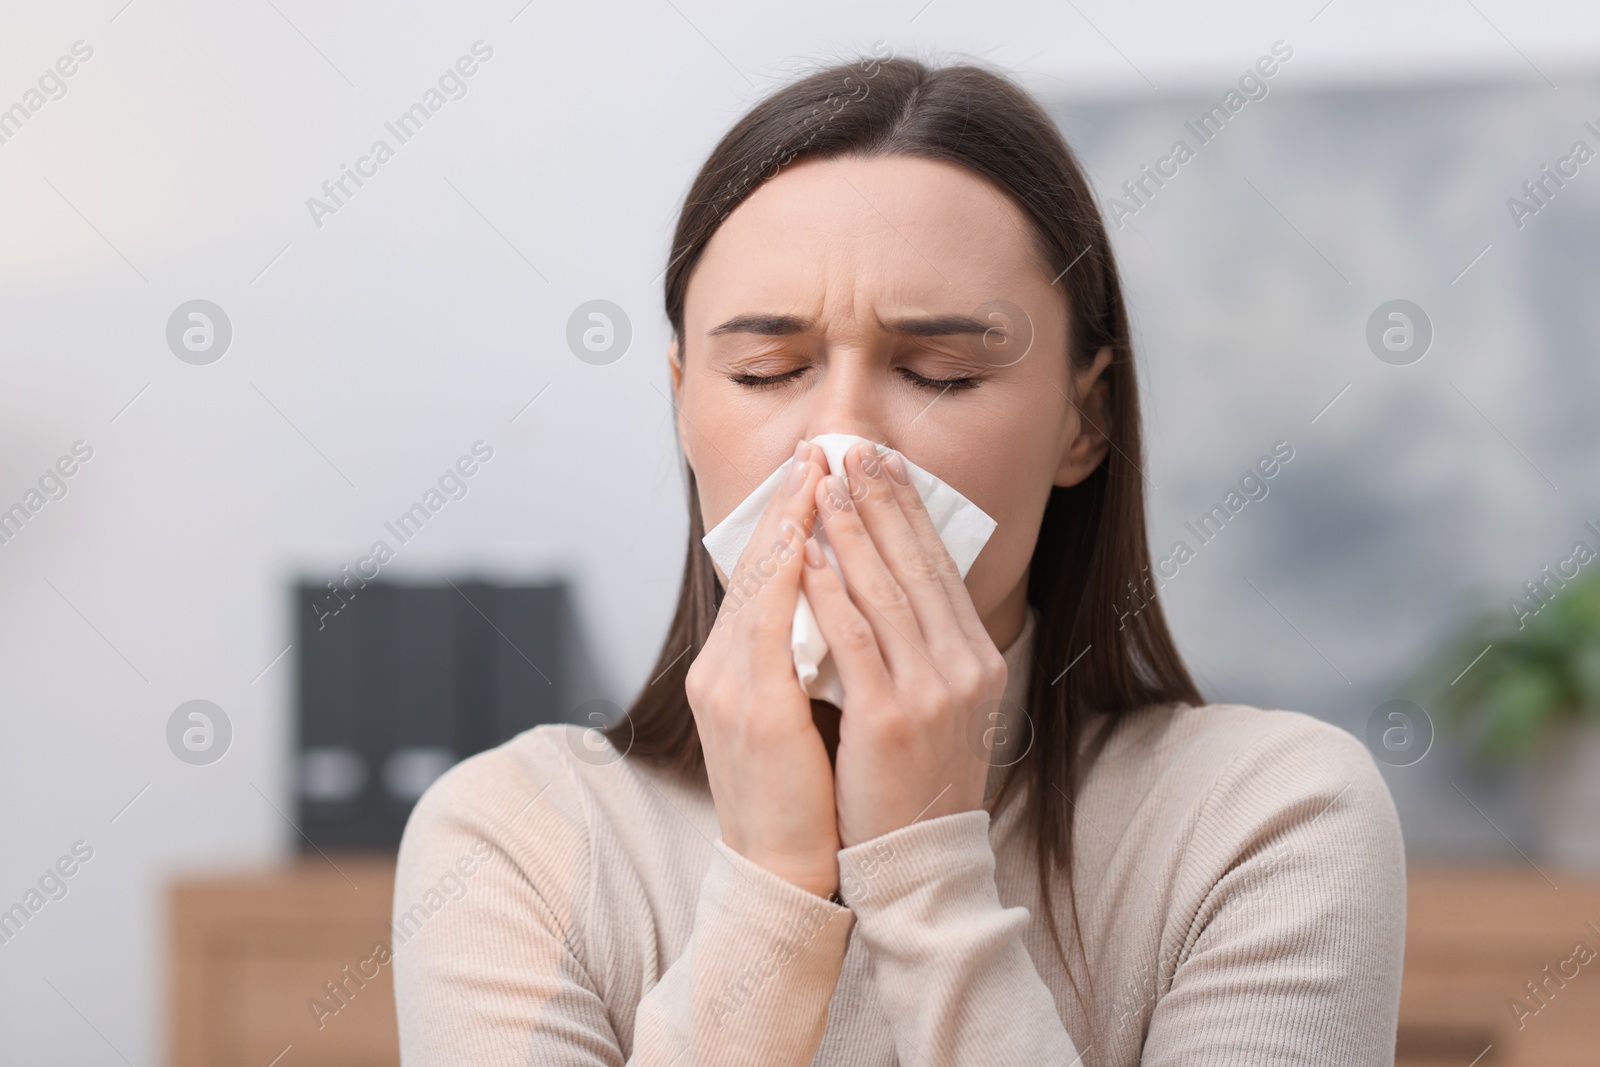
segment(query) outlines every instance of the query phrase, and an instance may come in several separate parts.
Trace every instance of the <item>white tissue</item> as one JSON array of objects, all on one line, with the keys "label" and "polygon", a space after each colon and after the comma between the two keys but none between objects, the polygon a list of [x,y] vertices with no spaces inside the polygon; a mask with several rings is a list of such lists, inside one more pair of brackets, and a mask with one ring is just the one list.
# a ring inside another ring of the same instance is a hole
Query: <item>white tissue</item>
[{"label": "white tissue", "polygon": [[[937,532],[964,578],[998,524],[994,520],[950,485],[902,456],[914,487],[918,490]],[[791,642],[795,669],[803,689],[810,697],[842,706],[843,690],[835,665],[804,591],[797,598]],[[792,454],[720,523],[703,537],[703,544],[725,574],[731,576],[770,498],[775,494],[794,462]],[[810,439],[825,453],[831,473],[843,473],[846,450],[867,438],[841,433],[827,433]],[[813,533],[829,564],[839,573],[840,568],[822,525],[816,525]]]}]

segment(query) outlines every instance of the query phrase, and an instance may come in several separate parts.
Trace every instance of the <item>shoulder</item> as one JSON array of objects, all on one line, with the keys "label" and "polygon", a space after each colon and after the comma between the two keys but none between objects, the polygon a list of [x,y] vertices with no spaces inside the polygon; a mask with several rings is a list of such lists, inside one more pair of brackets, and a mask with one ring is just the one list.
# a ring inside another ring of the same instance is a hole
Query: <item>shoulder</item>
[{"label": "shoulder", "polygon": [[1285,1062],[1316,1048],[1322,1062],[1387,1062],[1391,1055],[1403,964],[1406,872],[1400,825],[1388,787],[1367,747],[1347,730],[1303,713],[1231,704],[1171,705],[1143,709],[1122,722],[1105,750],[1111,761],[1095,769],[1108,793],[1119,796],[1118,773],[1129,783],[1133,845],[1153,884],[1148,890],[1159,933],[1160,983],[1146,1020],[1148,1062],[1201,1063],[1216,1037],[1215,1020],[1239,1009],[1274,1018],[1274,1026],[1260,1035],[1262,1061]]},{"label": "shoulder", "polygon": [[402,852],[408,843],[447,830],[499,837],[515,827],[520,837],[531,820],[552,829],[563,823],[575,830],[583,825],[583,806],[567,745],[567,724],[548,724],[531,728],[497,747],[466,758],[434,781],[418,800],[408,820],[402,843]]},{"label": "shoulder", "polygon": [[1375,828],[1399,822],[1387,787],[1367,747],[1347,730],[1301,712],[1236,705],[1189,707],[1179,714],[1176,728],[1214,756],[1215,775],[1206,793],[1204,815],[1214,822],[1237,817],[1252,821],[1273,814],[1294,819],[1332,814],[1339,805]]},{"label": "shoulder", "polygon": [[1359,740],[1340,727],[1301,712],[1236,704],[1190,705],[1171,702],[1142,708],[1123,716],[1106,751],[1118,750],[1124,758],[1138,758],[1163,762],[1179,762],[1202,753],[1207,759],[1231,759],[1266,750],[1279,752],[1312,750],[1322,752],[1343,764],[1372,766],[1371,756]]},{"label": "shoulder", "polygon": [[1168,843],[1174,907],[1200,927],[1222,912],[1253,905],[1273,886],[1295,885],[1304,918],[1361,911],[1365,922],[1398,936],[1372,908],[1404,910],[1405,858],[1399,818],[1388,788],[1368,748],[1348,731],[1304,713],[1231,704],[1165,705],[1134,713],[1106,749],[1111,763],[1094,771],[1139,783],[1144,795],[1134,798],[1147,830],[1157,830]]},{"label": "shoulder", "polygon": [[716,833],[708,789],[629,759],[581,725],[559,723],[540,725],[452,767],[422,794],[410,815],[400,845],[397,883],[414,883],[441,869],[466,849],[487,847],[501,858],[513,878],[539,891],[572,898],[625,869],[652,867],[679,846]]},{"label": "shoulder", "polygon": [[459,762],[428,787],[411,811],[399,846],[395,896],[396,914],[455,872],[490,870],[495,873],[470,879],[528,886],[569,919],[588,883],[590,802],[574,769],[569,731],[582,729],[564,724],[546,724],[530,729],[503,744]]},{"label": "shoulder", "polygon": [[1392,802],[1371,754],[1353,734],[1335,725],[1300,712],[1232,704],[1187,705],[1165,704],[1137,710],[1119,722],[1094,768],[1095,775],[1111,772],[1124,781],[1131,777],[1200,806],[1232,805],[1248,801],[1253,794],[1264,804],[1333,787],[1336,794],[1348,788],[1360,792],[1367,801],[1381,799],[1392,812]]},{"label": "shoulder", "polygon": [[1120,723],[1090,773],[1113,803],[1176,846],[1175,862],[1201,881],[1219,879],[1245,862],[1296,850],[1302,860],[1347,874],[1358,869],[1388,892],[1404,886],[1404,852],[1398,816],[1389,789],[1367,747],[1347,730],[1304,713],[1234,704],[1189,705],[1169,704],[1140,709]]},{"label": "shoulder", "polygon": [[395,1002],[404,1062],[480,1062],[497,1033],[512,1047],[557,1019],[564,1034],[584,1033],[596,1043],[610,1035],[603,997],[630,968],[617,969],[617,946],[594,921],[593,791],[582,775],[583,728],[550,723],[528,730],[503,744],[462,761],[434,782],[413,807],[400,843],[391,913]]}]

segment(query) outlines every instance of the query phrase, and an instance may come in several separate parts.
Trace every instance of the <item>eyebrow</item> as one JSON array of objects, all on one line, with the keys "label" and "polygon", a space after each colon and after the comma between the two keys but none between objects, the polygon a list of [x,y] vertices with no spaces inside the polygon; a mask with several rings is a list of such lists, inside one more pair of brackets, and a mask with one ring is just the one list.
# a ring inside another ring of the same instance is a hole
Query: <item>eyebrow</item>
[{"label": "eyebrow", "polygon": [[708,336],[738,333],[745,333],[772,336],[780,336],[806,332],[814,325],[809,321],[797,316],[770,314],[748,314],[733,317],[709,331]]},{"label": "eyebrow", "polygon": [[922,318],[908,318],[880,324],[889,332],[920,337],[932,337],[974,334],[984,334],[994,328],[995,323],[987,323],[974,317],[962,315],[945,315]]},{"label": "eyebrow", "polygon": [[[879,323],[888,332],[910,336],[925,337],[983,334],[994,328],[994,324],[964,315],[944,315],[928,317],[900,319]],[[815,324],[799,316],[770,314],[747,314],[733,317],[709,331],[708,336],[742,333],[770,336],[780,336],[808,332]]]}]

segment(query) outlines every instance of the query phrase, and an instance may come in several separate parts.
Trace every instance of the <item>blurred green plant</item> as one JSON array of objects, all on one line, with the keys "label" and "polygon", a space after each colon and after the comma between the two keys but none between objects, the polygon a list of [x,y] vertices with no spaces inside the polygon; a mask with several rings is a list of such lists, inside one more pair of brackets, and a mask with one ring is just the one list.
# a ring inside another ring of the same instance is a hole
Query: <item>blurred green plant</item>
[{"label": "blurred green plant", "polygon": [[1564,723],[1584,723],[1590,729],[1600,729],[1600,569],[1559,589],[1537,613],[1523,619],[1521,627],[1507,607],[1486,608],[1459,630],[1443,640],[1406,687],[1420,698],[1419,702],[1437,711],[1442,725],[1459,735],[1480,766],[1525,764],[1550,741]]}]

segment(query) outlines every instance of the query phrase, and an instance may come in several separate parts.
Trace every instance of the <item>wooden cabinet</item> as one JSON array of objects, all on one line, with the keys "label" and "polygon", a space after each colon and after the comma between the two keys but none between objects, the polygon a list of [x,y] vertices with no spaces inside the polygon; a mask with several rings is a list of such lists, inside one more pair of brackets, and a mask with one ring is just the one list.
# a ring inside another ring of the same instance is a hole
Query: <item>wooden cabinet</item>
[{"label": "wooden cabinet", "polygon": [[[394,857],[333,856],[334,866],[320,856],[261,873],[185,880],[171,890],[172,969],[171,1061],[177,1067],[393,1067],[399,1062],[391,970],[387,962]],[[1550,882],[1534,870],[1412,868],[1409,874],[1406,963],[1397,1046],[1397,1067],[1594,1067],[1600,1060],[1600,879],[1549,871]]]},{"label": "wooden cabinet", "polygon": [[334,1067],[396,1067],[399,1061],[391,969],[387,964],[394,879],[394,857],[332,856],[333,863],[318,856],[261,873],[191,879],[180,882],[170,890],[171,998],[170,1062],[177,1067]]},{"label": "wooden cabinet", "polygon": [[1409,871],[1406,957],[1397,1048],[1397,1067],[1525,1067],[1591,1067],[1600,1062],[1600,878],[1547,869],[1544,875],[1530,867],[1506,870],[1413,868]]}]

